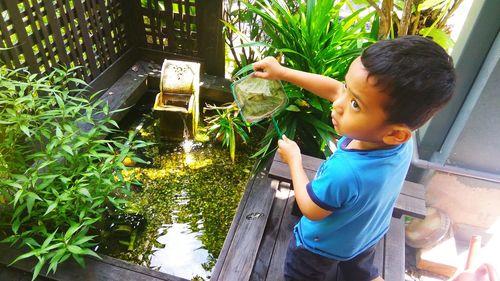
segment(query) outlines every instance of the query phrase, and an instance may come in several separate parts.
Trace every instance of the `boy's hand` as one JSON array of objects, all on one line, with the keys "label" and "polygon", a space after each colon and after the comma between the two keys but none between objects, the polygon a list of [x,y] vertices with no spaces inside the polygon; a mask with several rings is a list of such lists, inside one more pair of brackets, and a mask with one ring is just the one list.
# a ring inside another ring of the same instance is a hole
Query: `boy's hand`
[{"label": "boy's hand", "polygon": [[301,153],[300,149],[296,143],[296,142],[287,138],[285,134],[284,136],[283,134],[282,139],[278,140],[278,152],[283,160],[285,162],[290,165],[291,164],[300,164],[301,166]]},{"label": "boy's hand", "polygon": [[267,57],[253,64],[253,69],[254,71],[253,76],[266,79],[273,80],[282,80],[283,74],[286,68],[280,65],[278,61],[273,57]]}]

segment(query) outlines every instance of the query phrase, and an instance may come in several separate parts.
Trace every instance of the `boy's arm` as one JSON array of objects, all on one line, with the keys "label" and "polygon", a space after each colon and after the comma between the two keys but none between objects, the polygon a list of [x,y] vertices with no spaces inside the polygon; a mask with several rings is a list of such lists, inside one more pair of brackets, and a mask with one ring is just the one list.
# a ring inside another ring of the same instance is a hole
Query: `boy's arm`
[{"label": "boy's arm", "polygon": [[342,83],[332,78],[317,74],[291,69],[280,65],[274,57],[267,57],[262,60],[254,63],[253,68],[255,71],[254,76],[260,78],[276,80],[283,80],[294,84],[316,95],[333,102],[336,98],[338,94],[342,91],[343,85]]},{"label": "boy's arm", "polygon": [[296,201],[303,215],[312,220],[320,220],[331,214],[332,212],[319,207],[310,197],[307,191],[306,186],[309,180],[303,168],[300,150],[295,142],[288,139],[284,134],[282,139],[278,142],[279,147],[278,151],[283,159],[289,166],[293,184]]}]

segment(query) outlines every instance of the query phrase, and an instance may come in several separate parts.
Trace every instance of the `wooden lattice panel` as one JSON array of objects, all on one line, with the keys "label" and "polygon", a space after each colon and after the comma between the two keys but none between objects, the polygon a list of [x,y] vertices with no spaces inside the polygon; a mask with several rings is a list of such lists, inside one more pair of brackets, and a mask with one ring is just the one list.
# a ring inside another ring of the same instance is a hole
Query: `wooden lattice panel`
[{"label": "wooden lattice panel", "polygon": [[57,66],[83,66],[79,71],[81,78],[89,82],[101,73],[126,51],[127,44],[120,0],[81,0],[77,1],[67,0],[0,0],[0,48],[9,48],[0,52],[0,59],[4,65],[10,68],[28,67],[30,71],[44,73]]},{"label": "wooden lattice panel", "polygon": [[146,46],[148,48],[171,52],[191,56],[198,56],[197,27],[197,2],[202,0],[148,0],[146,1],[141,1],[140,14],[144,24]]}]

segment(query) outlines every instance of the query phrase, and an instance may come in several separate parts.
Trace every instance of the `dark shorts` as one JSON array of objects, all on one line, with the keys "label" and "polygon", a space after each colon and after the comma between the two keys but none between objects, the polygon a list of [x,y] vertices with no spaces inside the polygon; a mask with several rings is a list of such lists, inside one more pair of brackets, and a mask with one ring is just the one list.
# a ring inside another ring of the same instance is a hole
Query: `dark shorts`
[{"label": "dark shorts", "polygon": [[286,256],[284,272],[285,280],[290,281],[323,281],[327,276],[327,272],[338,266],[341,271],[343,276],[346,281],[367,281],[372,280],[379,276],[378,269],[374,266],[373,262],[375,254],[375,245],[350,260],[346,261],[338,261],[314,253],[309,251],[302,246],[296,246],[295,235],[292,234],[292,238],[289,243]]}]

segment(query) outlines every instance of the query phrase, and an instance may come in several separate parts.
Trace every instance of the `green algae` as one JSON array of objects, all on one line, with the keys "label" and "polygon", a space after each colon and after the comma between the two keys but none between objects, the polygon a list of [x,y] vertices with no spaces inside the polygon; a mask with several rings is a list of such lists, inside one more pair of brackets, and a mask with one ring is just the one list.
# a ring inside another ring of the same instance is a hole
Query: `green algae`
[{"label": "green algae", "polygon": [[[167,263],[172,261],[154,257],[160,251],[169,251],[169,246],[176,241],[162,242],[173,231],[181,226],[180,233],[191,239],[195,239],[202,243],[195,251],[203,250],[204,254],[200,264],[191,266],[199,269],[180,273],[181,277],[197,280],[207,280],[221,250],[239,202],[251,173],[255,160],[249,157],[255,151],[251,147],[243,146],[237,152],[236,163],[231,161],[227,150],[216,144],[188,141],[186,150],[186,142],[162,142],[154,146],[148,147],[140,152],[150,161],[150,165],[134,168],[124,176],[130,180],[140,182],[142,186],[136,186],[128,199],[130,203],[125,215],[110,218],[110,225],[101,231],[102,242],[99,246],[99,252],[140,265],[177,275],[179,272],[169,272]],[[139,133],[142,137],[150,140],[154,137],[152,125]],[[128,230],[124,225],[133,225]],[[197,258],[198,264],[201,258]]]}]

